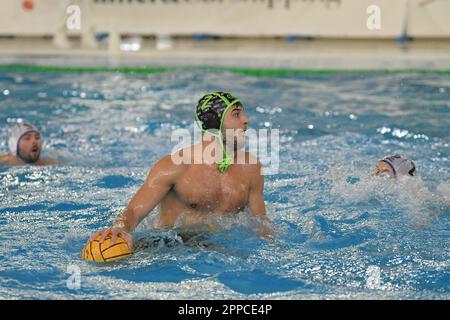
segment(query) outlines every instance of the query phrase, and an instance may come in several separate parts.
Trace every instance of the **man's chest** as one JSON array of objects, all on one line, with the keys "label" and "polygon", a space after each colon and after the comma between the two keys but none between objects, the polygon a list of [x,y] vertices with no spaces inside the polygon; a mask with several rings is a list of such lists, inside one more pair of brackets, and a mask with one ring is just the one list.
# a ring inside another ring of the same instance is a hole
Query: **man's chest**
[{"label": "man's chest", "polygon": [[236,170],[231,170],[225,173],[220,173],[205,167],[205,170],[191,170],[184,175],[177,183],[174,189],[180,201],[192,209],[204,211],[235,212],[243,209],[247,205],[249,190],[249,182],[246,176],[243,172]]}]

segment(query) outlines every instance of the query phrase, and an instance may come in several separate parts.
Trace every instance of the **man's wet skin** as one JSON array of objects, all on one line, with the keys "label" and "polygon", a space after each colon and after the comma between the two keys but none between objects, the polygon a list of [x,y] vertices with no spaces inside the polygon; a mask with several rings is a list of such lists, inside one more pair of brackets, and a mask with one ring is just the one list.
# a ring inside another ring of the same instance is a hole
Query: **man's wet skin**
[{"label": "man's wet skin", "polygon": [[[207,225],[210,217],[236,214],[248,207],[251,214],[267,222],[263,195],[264,179],[261,173],[261,164],[247,152],[244,153],[245,162],[241,164],[237,163],[238,152],[234,153],[235,161],[224,172],[218,171],[218,164],[214,161],[199,161],[179,164],[173,161],[173,155],[183,158],[184,154],[188,152],[192,155],[203,155],[208,153],[209,148],[220,150],[218,139],[211,139],[205,134],[201,143],[194,145],[162,158],[151,169],[144,183],[125,209],[115,220],[112,227],[100,231],[91,236],[91,240],[100,234],[102,241],[108,234],[112,234],[112,243],[120,235],[132,246],[132,239],[129,232],[133,231],[143,218],[147,216],[154,207],[158,206],[158,215],[154,226],[158,228],[171,228],[175,225],[197,225],[202,224]],[[223,136],[227,129],[238,130],[237,136],[232,138],[231,147],[224,137],[225,147],[229,149],[237,149],[242,145],[243,135],[249,124],[249,120],[241,104],[230,105],[222,120],[223,126]],[[218,156],[223,154],[218,152]]]}]

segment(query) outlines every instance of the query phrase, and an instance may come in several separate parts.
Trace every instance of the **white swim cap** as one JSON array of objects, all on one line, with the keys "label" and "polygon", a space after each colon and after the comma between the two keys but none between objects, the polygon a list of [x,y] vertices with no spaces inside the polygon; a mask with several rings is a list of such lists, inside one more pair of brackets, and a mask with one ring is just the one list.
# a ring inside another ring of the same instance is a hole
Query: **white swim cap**
[{"label": "white swim cap", "polygon": [[414,163],[410,160],[406,158],[399,155],[392,155],[394,156],[385,157],[385,158],[380,161],[382,161],[388,164],[391,168],[393,172],[395,177],[402,175],[406,175],[415,176],[416,172],[416,169]]},{"label": "white swim cap", "polygon": [[9,149],[11,154],[16,157],[18,156],[18,148],[20,140],[24,135],[30,132],[35,132],[39,133],[39,131],[36,127],[29,123],[25,122],[19,122],[11,128],[11,133],[8,142]]}]

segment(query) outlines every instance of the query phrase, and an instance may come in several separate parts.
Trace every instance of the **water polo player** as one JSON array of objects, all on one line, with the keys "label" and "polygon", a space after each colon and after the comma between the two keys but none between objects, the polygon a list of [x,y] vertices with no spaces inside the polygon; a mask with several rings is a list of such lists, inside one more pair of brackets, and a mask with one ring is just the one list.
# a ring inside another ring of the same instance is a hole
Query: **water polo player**
[{"label": "water polo player", "polygon": [[375,175],[378,176],[388,175],[389,177],[410,176],[416,176],[417,174],[415,164],[410,160],[400,155],[389,156],[384,158],[377,163]]},{"label": "water polo player", "polygon": [[[199,101],[195,111],[195,118],[203,133],[201,142],[180,150],[157,161],[151,169],[144,183],[140,188],[124,210],[115,220],[112,227],[98,232],[91,236],[91,241],[102,234],[101,241],[111,234],[113,244],[118,235],[125,239],[131,248],[132,239],[129,233],[157,206],[159,210],[155,228],[173,227],[175,223],[183,225],[203,224],[210,216],[238,213],[246,208],[254,215],[258,217],[263,221],[268,221],[263,196],[264,179],[261,173],[261,164],[249,152],[242,151],[245,155],[245,161],[242,165],[236,161],[237,153],[231,153],[241,145],[240,138],[247,129],[249,120],[240,101],[229,93],[219,92],[213,92],[202,97]],[[189,162],[176,163],[174,159],[184,158],[185,154],[195,155],[202,154],[213,147],[220,152],[215,153],[220,157],[211,162],[196,158]],[[226,130],[233,130],[237,131],[237,137],[229,144],[226,140]]]},{"label": "water polo player", "polygon": [[46,165],[57,164],[56,161],[48,159],[41,159],[42,139],[40,132],[34,125],[26,122],[19,122],[11,128],[10,136],[8,141],[9,153],[5,154],[0,154],[0,165]]}]

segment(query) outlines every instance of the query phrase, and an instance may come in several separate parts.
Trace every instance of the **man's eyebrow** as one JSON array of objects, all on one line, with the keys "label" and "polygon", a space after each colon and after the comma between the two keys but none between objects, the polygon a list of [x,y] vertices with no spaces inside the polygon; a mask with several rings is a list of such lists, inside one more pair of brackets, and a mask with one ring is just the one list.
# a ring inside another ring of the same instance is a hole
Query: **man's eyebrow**
[{"label": "man's eyebrow", "polygon": [[24,134],[23,137],[30,137],[33,133],[35,136],[39,136],[40,138],[40,133],[36,132],[28,132]]}]

